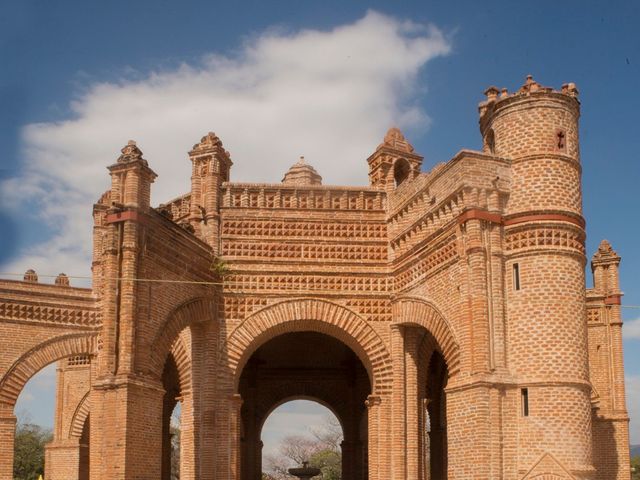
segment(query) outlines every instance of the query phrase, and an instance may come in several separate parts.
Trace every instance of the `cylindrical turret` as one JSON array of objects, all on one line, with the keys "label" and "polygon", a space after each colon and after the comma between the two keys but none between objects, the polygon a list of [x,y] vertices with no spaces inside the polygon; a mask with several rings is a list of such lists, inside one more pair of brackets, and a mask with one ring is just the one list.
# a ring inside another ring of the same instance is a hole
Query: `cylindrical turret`
[{"label": "cylindrical turret", "polygon": [[581,197],[578,130],[579,109],[578,92],[574,84],[565,84],[560,91],[541,86],[529,76],[519,91],[510,96],[504,88],[499,97],[495,86],[486,90],[487,101],[480,105],[480,127],[486,152],[512,159],[512,186],[506,214],[511,215],[527,212],[563,212],[577,216],[581,215]]},{"label": "cylindrical turret", "polygon": [[578,131],[579,105],[575,84],[565,84],[560,92],[540,85],[529,76],[519,91],[511,95],[492,86],[486,91],[487,101],[480,104],[480,126],[486,152],[511,160],[511,192],[504,210],[507,325],[508,367],[517,383],[511,395],[520,411],[518,417],[518,478],[548,455],[561,465],[544,468],[570,471],[578,479],[593,479],[590,387],[588,365],[585,295],[584,223],[582,216]]}]

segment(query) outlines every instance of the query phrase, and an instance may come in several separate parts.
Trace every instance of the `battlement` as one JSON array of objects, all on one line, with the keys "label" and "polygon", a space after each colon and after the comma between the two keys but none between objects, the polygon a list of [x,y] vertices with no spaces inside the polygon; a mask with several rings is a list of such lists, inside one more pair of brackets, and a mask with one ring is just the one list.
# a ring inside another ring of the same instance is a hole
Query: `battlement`
[{"label": "battlement", "polygon": [[534,80],[532,75],[527,75],[525,82],[516,92],[509,93],[507,88],[498,89],[496,86],[490,86],[485,91],[486,100],[478,105],[481,120],[489,112],[508,101],[512,101],[534,96],[554,94],[564,95],[577,101],[579,93],[575,83],[567,83],[563,84],[560,90],[544,86]]}]

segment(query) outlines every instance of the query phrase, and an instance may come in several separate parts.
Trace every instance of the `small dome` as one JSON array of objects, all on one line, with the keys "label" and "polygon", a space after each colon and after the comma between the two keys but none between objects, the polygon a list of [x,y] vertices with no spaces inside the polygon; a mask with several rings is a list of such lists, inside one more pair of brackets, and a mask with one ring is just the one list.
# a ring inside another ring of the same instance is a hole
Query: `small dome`
[{"label": "small dome", "polygon": [[286,185],[322,185],[322,178],[313,167],[305,162],[304,157],[300,157],[300,160],[293,165],[284,176],[281,182]]}]

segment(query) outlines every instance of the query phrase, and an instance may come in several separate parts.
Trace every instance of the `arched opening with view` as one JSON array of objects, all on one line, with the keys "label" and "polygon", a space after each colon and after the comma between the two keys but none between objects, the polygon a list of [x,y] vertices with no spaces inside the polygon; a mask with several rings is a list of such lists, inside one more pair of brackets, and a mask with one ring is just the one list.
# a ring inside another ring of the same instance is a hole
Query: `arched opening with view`
[{"label": "arched opening with view", "polygon": [[181,391],[178,368],[174,357],[170,354],[167,359],[163,373],[162,379],[163,387],[165,391],[163,399],[162,418],[162,475],[161,480],[176,480],[180,479],[180,448],[181,444],[180,440],[181,398]]},{"label": "arched opening with view", "polygon": [[393,392],[398,398],[398,390],[404,390],[405,402],[399,402],[406,409],[403,413],[406,417],[406,477],[422,480],[446,480],[447,476],[448,453],[447,442],[447,413],[445,388],[449,379],[449,371],[441,349],[434,335],[426,328],[413,324],[406,324],[395,329],[401,337],[403,342],[401,366],[404,371],[403,385],[397,385]]},{"label": "arched opening with view", "polygon": [[393,169],[395,185],[398,186],[404,182],[410,175],[411,171],[411,167],[409,163],[406,159],[400,158],[394,164]]},{"label": "arched opening with view", "polygon": [[280,479],[287,476],[289,468],[300,466],[304,462],[309,462],[310,466],[320,468],[323,480],[338,480],[342,478],[342,443],[344,438],[343,429],[340,421],[331,409],[312,399],[292,399],[284,402],[270,412],[261,427],[262,463],[262,480]]},{"label": "arched opening with view", "polygon": [[51,436],[46,439],[44,449],[45,478],[71,480],[88,477],[88,422],[90,406],[88,402],[92,353],[95,349],[95,335],[71,334],[52,338],[27,351],[14,361],[0,380],[0,478],[14,478],[15,452],[19,447],[20,438],[16,437],[16,415],[23,408],[16,404],[21,393],[29,394],[24,387],[30,379],[37,378],[38,371],[46,373],[51,383],[49,387],[51,391],[40,395],[38,402],[56,407],[52,421],[46,426],[51,426]]},{"label": "arched opening with view", "polygon": [[243,368],[239,383],[239,392],[243,400],[241,411],[241,474],[243,480],[259,480],[263,475],[262,457],[263,441],[260,436],[265,421],[277,407],[292,399],[311,399],[327,407],[341,423],[344,438],[340,444],[342,478],[360,480],[367,479],[367,414],[365,402],[372,391],[369,374],[359,357],[343,342],[327,334],[311,331],[299,331],[279,335],[267,341],[254,351]]}]

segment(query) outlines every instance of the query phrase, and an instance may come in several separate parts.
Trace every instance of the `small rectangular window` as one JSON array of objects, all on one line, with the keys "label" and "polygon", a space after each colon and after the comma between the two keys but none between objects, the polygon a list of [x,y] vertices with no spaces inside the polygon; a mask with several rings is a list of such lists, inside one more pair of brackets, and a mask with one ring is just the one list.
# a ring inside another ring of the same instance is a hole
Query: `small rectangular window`
[{"label": "small rectangular window", "polygon": [[522,416],[527,417],[529,416],[529,405],[528,390],[527,388],[523,388],[522,390],[521,388],[522,411]]},{"label": "small rectangular window", "polygon": [[513,287],[515,291],[520,290],[520,277],[519,264],[514,262],[513,267]]}]

